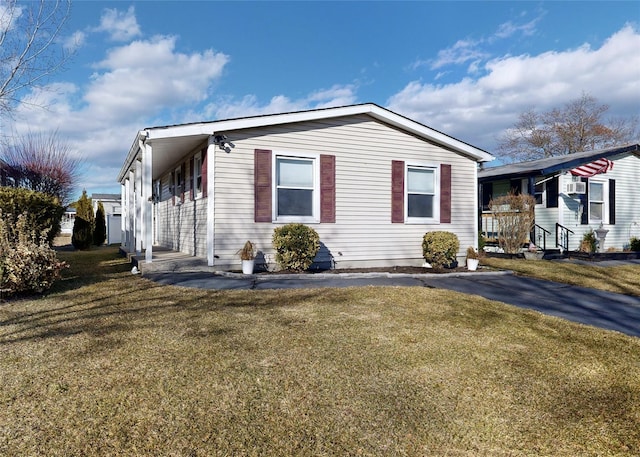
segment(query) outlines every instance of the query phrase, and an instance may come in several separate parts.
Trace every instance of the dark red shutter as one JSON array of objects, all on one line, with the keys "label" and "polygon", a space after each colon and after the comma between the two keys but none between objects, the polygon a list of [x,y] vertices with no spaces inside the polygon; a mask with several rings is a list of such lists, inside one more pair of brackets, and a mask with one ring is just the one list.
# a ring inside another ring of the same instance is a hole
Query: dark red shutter
[{"label": "dark red shutter", "polygon": [[175,187],[175,176],[174,171],[171,171],[170,174],[170,190],[172,198],[172,205],[175,205],[175,196],[176,192]]},{"label": "dark red shutter", "polygon": [[272,222],[272,152],[269,150],[259,150],[257,148],[254,152],[254,218],[255,222]]},{"label": "dark red shutter", "polygon": [[616,197],[615,192],[615,179],[609,179],[609,224],[615,224],[616,213],[615,202]]},{"label": "dark red shutter", "polygon": [[202,154],[201,164],[202,184],[202,196],[207,198],[207,149],[205,148],[201,150]]},{"label": "dark red shutter", "polygon": [[189,189],[189,198],[190,200],[194,200],[194,160],[196,159],[192,156],[189,162],[190,170]]},{"label": "dark red shutter", "polygon": [[335,182],[335,156],[329,155],[320,155],[320,223],[335,223],[335,199],[336,195]]},{"label": "dark red shutter", "polygon": [[181,171],[181,181],[182,179],[181,188],[181,193],[180,198],[182,203],[183,201],[183,204],[185,199],[186,179],[186,167],[184,162],[183,162],[180,167]]},{"label": "dark red shutter", "polygon": [[392,181],[391,185],[392,189],[391,208],[391,219],[392,223],[404,223],[404,170],[405,166],[404,161],[398,161],[394,160],[392,163]]},{"label": "dark red shutter", "polygon": [[441,164],[440,169],[440,223],[451,223],[451,164]]}]

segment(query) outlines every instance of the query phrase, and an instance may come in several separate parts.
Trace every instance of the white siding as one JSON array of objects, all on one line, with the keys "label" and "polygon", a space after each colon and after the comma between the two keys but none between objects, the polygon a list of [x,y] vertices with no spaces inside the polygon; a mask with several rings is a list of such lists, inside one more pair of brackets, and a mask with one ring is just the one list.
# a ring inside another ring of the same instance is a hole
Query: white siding
[{"label": "white siding", "polygon": [[[605,242],[605,249],[612,248],[619,250],[628,245],[630,236],[640,236],[640,158],[634,155],[628,155],[610,159],[614,161],[614,168],[603,175],[599,175],[599,177],[616,180],[616,224],[605,224],[604,228],[609,230]],[[579,204],[578,196],[569,196],[561,193],[560,200],[563,209],[564,226],[570,229],[575,233],[570,236],[570,250],[578,250],[583,234],[591,229],[596,230],[600,224],[580,225]],[[564,192],[567,182],[571,182],[571,175],[565,174],[560,184],[560,192]]]},{"label": "white siding", "polygon": [[[216,266],[222,269],[238,269],[239,263],[236,252],[248,238],[254,242],[270,264],[274,262],[271,240],[273,229],[280,224],[254,222],[254,149],[260,149],[334,155],[336,159],[336,223],[324,224],[308,224],[318,232],[322,241],[333,257],[338,268],[352,267],[360,265],[419,265],[423,262],[421,247],[422,237],[426,231],[441,230],[456,232],[460,241],[460,257],[475,240],[476,200],[475,162],[464,157],[362,116],[358,118],[306,123],[226,133],[235,146],[230,153],[215,149],[215,193],[216,197],[215,240]],[[391,224],[391,160],[415,161],[452,164],[452,197],[451,224],[425,225]]]}]

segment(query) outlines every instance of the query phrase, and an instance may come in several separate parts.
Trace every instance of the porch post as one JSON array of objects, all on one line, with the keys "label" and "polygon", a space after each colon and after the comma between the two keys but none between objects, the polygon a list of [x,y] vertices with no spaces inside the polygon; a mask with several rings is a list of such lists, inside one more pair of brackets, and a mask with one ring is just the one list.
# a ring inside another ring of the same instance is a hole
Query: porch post
[{"label": "porch post", "polygon": [[129,253],[133,253],[135,249],[135,200],[135,175],[133,170],[130,170],[127,186],[127,250]]},{"label": "porch post", "polygon": [[209,137],[206,157],[207,163],[206,171],[207,175],[207,198],[206,235],[207,257],[207,266],[214,266],[215,256],[215,232],[214,228],[215,218],[215,188],[214,184],[215,166],[215,152],[214,133]]},{"label": "porch post", "polygon": [[141,199],[142,233],[143,243],[145,251],[145,263],[152,263],[153,247],[152,249],[153,240],[152,195],[153,191],[152,186],[152,146],[141,141],[140,142],[142,153],[141,188]]},{"label": "porch post", "polygon": [[135,247],[136,255],[139,255],[142,251],[142,207],[141,203],[142,181],[142,163],[137,159],[134,173],[135,173],[134,195],[135,209],[134,223],[135,227]]},{"label": "porch post", "polygon": [[121,241],[120,245],[122,249],[126,248],[127,225],[128,211],[128,197],[127,193],[128,179],[125,179],[123,183],[121,183]]}]

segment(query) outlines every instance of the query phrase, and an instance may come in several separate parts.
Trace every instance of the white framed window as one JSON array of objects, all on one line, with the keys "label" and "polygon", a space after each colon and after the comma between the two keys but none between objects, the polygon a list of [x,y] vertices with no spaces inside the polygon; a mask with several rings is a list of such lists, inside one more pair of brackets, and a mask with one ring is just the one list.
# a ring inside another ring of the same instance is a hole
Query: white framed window
[{"label": "white framed window", "polygon": [[202,187],[202,155],[199,151],[194,157],[194,171],[193,182],[194,198],[201,198],[203,194]]},{"label": "white framed window", "polygon": [[608,181],[601,181],[593,179],[589,179],[588,186],[589,184],[588,197],[588,207],[589,223],[602,223],[606,224],[608,221]]},{"label": "white framed window", "polygon": [[278,222],[319,222],[319,156],[311,154],[275,153],[273,176],[275,176],[273,194],[273,219]]},{"label": "white framed window", "polygon": [[407,223],[435,223],[439,221],[439,187],[438,166],[426,164],[407,164],[405,172],[406,191],[405,194],[405,211]]}]

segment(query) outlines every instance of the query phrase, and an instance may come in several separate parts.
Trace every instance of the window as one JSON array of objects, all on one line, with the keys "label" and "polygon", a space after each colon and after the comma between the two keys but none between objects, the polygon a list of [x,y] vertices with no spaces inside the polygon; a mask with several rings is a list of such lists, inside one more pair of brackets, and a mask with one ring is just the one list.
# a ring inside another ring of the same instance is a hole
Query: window
[{"label": "window", "polygon": [[407,176],[406,180],[407,184],[406,207],[406,213],[409,221],[421,222],[425,222],[438,218],[438,196],[436,191],[437,187],[437,168],[429,166],[420,166],[408,165],[406,170]]},{"label": "window", "polygon": [[202,157],[200,152],[194,156],[194,173],[193,180],[194,198],[202,198]]},{"label": "window", "polygon": [[541,205],[546,203],[545,192],[546,194],[546,184],[547,183],[543,182],[535,185],[534,196],[536,201],[536,205]]},{"label": "window", "polygon": [[183,186],[182,167],[179,167],[175,169],[174,174],[174,191],[173,196],[177,198],[182,198],[184,190],[183,191]]},{"label": "window", "polygon": [[315,222],[318,217],[319,192],[317,188],[318,181],[316,157],[300,157],[277,155],[275,163],[275,219],[279,221],[292,221]]},{"label": "window", "polygon": [[600,182],[589,180],[589,189],[588,193],[589,203],[588,201],[589,209],[589,223],[606,223],[605,216],[605,199],[606,187],[604,182]]}]

